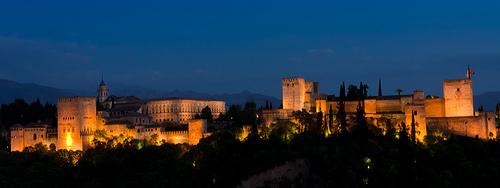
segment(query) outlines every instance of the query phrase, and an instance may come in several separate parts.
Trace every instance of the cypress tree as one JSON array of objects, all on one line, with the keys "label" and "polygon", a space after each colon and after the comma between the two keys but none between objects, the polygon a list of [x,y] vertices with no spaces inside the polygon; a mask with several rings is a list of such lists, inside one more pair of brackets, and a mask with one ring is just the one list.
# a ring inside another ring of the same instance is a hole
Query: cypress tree
[{"label": "cypress tree", "polygon": [[321,131],[324,126],[323,125],[324,121],[323,123],[323,113],[321,111],[316,114],[316,123],[317,125],[315,126],[313,131],[318,134],[321,134]]},{"label": "cypress tree", "polygon": [[333,129],[333,119],[334,117],[332,105],[330,105],[330,107],[328,117],[328,126],[331,133]]},{"label": "cypress tree", "polygon": [[410,182],[412,178],[410,176],[410,163],[409,150],[408,141],[409,143],[406,125],[405,123],[402,123],[402,129],[399,134],[399,149],[400,157],[399,164],[400,162],[398,184],[401,186],[407,186]]},{"label": "cypress tree", "polygon": [[415,118],[415,113],[416,112],[412,111],[412,115],[411,130],[411,142],[415,144],[416,142],[416,136],[415,123],[416,125]]},{"label": "cypress tree", "polygon": [[342,134],[347,132],[346,114],[345,109],[345,103],[343,99],[342,99],[338,101],[338,107],[337,118],[338,124],[340,131]]},{"label": "cypress tree", "polygon": [[346,96],[345,85],[344,81],[340,87],[340,89],[339,98],[342,100],[344,100]]},{"label": "cypress tree", "polygon": [[382,97],[382,92],[381,79],[379,79],[378,86],[378,96],[381,97]]},{"label": "cypress tree", "polygon": [[365,91],[363,82],[360,82],[359,91],[358,92],[358,96],[360,100],[363,100],[364,95],[364,91]]}]

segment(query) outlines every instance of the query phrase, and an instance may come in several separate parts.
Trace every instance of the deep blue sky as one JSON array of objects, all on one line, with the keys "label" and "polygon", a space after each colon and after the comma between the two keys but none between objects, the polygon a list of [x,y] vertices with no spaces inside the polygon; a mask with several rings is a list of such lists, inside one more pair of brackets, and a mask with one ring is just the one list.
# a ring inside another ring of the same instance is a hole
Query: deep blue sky
[{"label": "deep blue sky", "polygon": [[467,63],[477,72],[474,85],[476,92],[499,90],[500,54],[500,1],[423,0],[419,1],[292,1],[253,0],[247,1],[224,0],[210,1],[66,1],[20,1],[0,2],[0,77],[23,82],[33,82],[56,87],[79,90],[94,91],[103,72],[107,82],[116,88],[132,87],[157,88],[161,90],[190,90],[212,93],[235,92],[246,90],[280,97],[280,78],[294,76],[319,81],[323,92],[336,93],[341,82],[369,82],[375,95],[377,79],[382,78],[385,93],[393,93],[398,88],[408,91],[424,88],[428,94],[441,95],[441,86],[443,79],[464,77]]}]

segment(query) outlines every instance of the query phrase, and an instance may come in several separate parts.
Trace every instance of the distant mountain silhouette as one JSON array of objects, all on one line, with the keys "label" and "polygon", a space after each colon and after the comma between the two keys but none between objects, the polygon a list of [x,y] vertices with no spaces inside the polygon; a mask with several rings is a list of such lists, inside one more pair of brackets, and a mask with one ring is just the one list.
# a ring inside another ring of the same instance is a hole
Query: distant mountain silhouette
[{"label": "distant mountain silhouette", "polygon": [[21,83],[4,79],[0,79],[0,104],[10,103],[17,99],[23,99],[29,102],[36,100],[37,97],[43,102],[48,101],[52,103],[56,101],[58,97],[76,95],[71,92],[64,90],[56,88],[39,85],[31,83]]},{"label": "distant mountain silhouette", "polygon": [[495,111],[496,109],[496,104],[499,103],[500,103],[500,91],[493,91],[491,92],[486,92],[482,94],[478,95],[475,96],[475,102],[474,102],[476,111],[480,106],[483,106],[485,111]]},{"label": "distant mountain silhouette", "polygon": [[[257,107],[264,106],[267,99],[272,103],[275,108],[279,107],[281,103],[280,99],[273,97],[254,93],[247,91],[231,94],[218,94],[214,95],[192,91],[182,91],[176,90],[167,92],[163,91],[145,88],[125,88],[121,89],[117,88],[111,90],[111,95],[124,96],[133,95],[141,98],[142,99],[165,98],[173,97],[180,98],[209,99],[217,99],[226,101],[227,105],[232,105],[234,104],[243,106],[247,101],[253,101],[257,103]],[[21,83],[9,80],[0,79],[0,104],[12,103],[16,99],[23,99],[29,102],[36,100],[37,97],[43,102],[48,101],[51,103],[56,103],[57,98],[65,96],[88,95],[89,92],[72,91],[51,87],[30,83]]]}]

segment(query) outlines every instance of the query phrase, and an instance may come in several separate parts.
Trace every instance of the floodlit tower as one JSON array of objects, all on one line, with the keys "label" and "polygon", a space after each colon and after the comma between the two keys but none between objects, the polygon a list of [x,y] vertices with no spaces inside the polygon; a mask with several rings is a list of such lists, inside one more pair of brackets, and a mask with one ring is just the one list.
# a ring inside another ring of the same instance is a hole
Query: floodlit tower
[{"label": "floodlit tower", "polygon": [[96,101],[94,97],[64,97],[57,100],[57,126],[58,132],[57,149],[78,150],[84,150],[89,147],[92,139],[92,135],[96,129]]}]

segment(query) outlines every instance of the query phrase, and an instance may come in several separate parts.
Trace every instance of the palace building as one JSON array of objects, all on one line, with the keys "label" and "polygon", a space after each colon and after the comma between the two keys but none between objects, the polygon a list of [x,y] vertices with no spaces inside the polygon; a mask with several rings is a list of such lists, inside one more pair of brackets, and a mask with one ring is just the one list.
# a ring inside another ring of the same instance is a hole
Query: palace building
[{"label": "palace building", "polygon": [[169,98],[165,99],[142,100],[133,96],[118,97],[110,95],[106,84],[101,80],[96,97],[86,97],[80,96],[59,98],[57,102],[57,128],[52,128],[47,125],[39,124],[31,124],[24,126],[18,125],[11,127],[11,151],[21,151],[26,147],[33,146],[39,143],[49,146],[54,145],[56,149],[79,150],[85,150],[92,147],[97,132],[101,131],[108,136],[121,136],[144,140],[156,139],[158,143],[164,142],[171,143],[185,143],[193,145],[197,144],[200,139],[210,134],[207,130],[207,120],[195,119],[206,106],[211,109],[212,114],[215,118],[225,111],[225,102],[218,100]]}]

